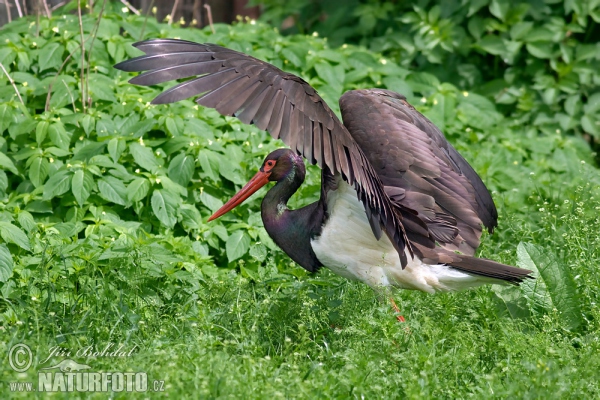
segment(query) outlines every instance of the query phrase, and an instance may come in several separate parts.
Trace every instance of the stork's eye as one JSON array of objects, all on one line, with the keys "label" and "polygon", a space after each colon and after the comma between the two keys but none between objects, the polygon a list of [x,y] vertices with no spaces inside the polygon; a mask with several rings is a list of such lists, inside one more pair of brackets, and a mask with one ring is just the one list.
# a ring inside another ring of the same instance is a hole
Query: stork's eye
[{"label": "stork's eye", "polygon": [[265,165],[268,168],[266,169],[270,169],[275,166],[275,161],[273,160],[268,160]]}]

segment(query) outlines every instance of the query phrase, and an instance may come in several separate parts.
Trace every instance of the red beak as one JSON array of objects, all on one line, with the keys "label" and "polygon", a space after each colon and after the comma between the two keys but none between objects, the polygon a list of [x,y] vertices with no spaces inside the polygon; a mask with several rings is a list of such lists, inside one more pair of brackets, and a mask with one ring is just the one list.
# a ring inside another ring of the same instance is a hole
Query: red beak
[{"label": "red beak", "polygon": [[270,173],[266,173],[259,170],[252,179],[236,194],[225,204],[210,217],[207,221],[211,221],[227,213],[240,204],[257,191],[269,182]]}]

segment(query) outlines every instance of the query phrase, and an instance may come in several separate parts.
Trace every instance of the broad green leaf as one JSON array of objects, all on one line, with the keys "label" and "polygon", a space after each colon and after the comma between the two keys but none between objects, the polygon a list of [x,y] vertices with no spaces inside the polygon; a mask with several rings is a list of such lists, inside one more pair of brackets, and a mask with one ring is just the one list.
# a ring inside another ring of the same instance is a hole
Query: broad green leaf
[{"label": "broad green leaf", "polygon": [[0,168],[2,168],[11,172],[16,175],[20,174],[19,173],[16,167],[12,161],[4,152],[0,151]]},{"label": "broad green leaf", "polygon": [[95,126],[95,121],[94,119],[91,115],[87,114],[81,119],[81,125],[87,135],[89,135],[92,130]]},{"label": "broad green leaf", "polygon": [[249,254],[254,258],[260,262],[263,262],[266,258],[267,254],[267,250],[265,245],[259,243],[250,247],[250,250]]},{"label": "broad green leaf", "polygon": [[533,43],[527,43],[526,46],[527,49],[530,54],[537,58],[546,59],[550,59],[553,55],[553,48],[552,43],[548,42],[537,42]]},{"label": "broad green leaf", "polygon": [[577,329],[582,323],[582,315],[577,288],[569,270],[551,251],[541,246],[522,242],[518,245],[517,252],[518,259],[517,266],[534,271],[535,280],[527,280],[520,285],[524,294],[532,303],[534,307],[549,311],[556,308],[561,315],[566,327],[572,330]]},{"label": "broad green leaf", "polygon": [[130,202],[136,202],[141,200],[146,197],[150,188],[150,184],[147,178],[137,178],[130,183],[127,188],[126,193],[127,200]]},{"label": "broad green leaf", "polygon": [[99,74],[90,74],[88,81],[89,87],[89,92],[92,97],[97,100],[104,100],[110,102],[117,102],[114,92],[114,84],[113,80],[106,76]]},{"label": "broad green leaf", "polygon": [[110,176],[106,176],[98,181],[98,187],[101,197],[116,204],[122,205],[126,205],[127,201],[127,189],[121,180]]},{"label": "broad green leaf", "polygon": [[0,244],[0,282],[6,282],[12,277],[14,264],[12,256],[8,248],[5,244]]},{"label": "broad green leaf", "polygon": [[153,152],[149,147],[143,146],[136,142],[134,142],[129,145],[130,151],[136,162],[140,166],[148,171],[153,172],[158,169],[160,165]]},{"label": "broad green leaf", "polygon": [[43,199],[48,200],[61,195],[68,191],[71,185],[71,172],[66,170],[61,170],[52,175],[44,185]]},{"label": "broad green leaf", "polygon": [[179,184],[175,182],[168,177],[161,174],[157,180],[157,184],[159,180],[165,190],[174,195],[185,196],[188,194],[187,189]]},{"label": "broad green leaf", "polygon": [[219,199],[209,194],[204,191],[200,194],[200,200],[210,211],[214,213],[216,211],[222,206],[223,206],[223,202]]},{"label": "broad green leaf", "polygon": [[193,157],[184,153],[181,153],[172,159],[169,165],[168,171],[168,175],[170,179],[178,183],[184,187],[186,187],[192,177],[194,171],[195,163]]},{"label": "broad green leaf", "polygon": [[190,204],[182,204],[179,208],[180,221],[185,230],[188,231],[195,229],[199,229],[202,224],[202,218],[200,212],[196,208],[196,207]]},{"label": "broad green leaf", "polygon": [[483,50],[491,54],[496,55],[501,55],[506,52],[506,48],[501,38],[497,36],[493,35],[486,35],[478,44]]},{"label": "broad green leaf", "polygon": [[53,144],[57,147],[63,150],[67,150],[68,151],[71,139],[72,134],[66,131],[64,125],[60,122],[54,122],[49,126],[48,130],[49,136]]},{"label": "broad green leaf", "polygon": [[28,174],[31,181],[36,188],[42,185],[48,175],[49,169],[49,164],[48,160],[44,157],[36,157],[31,164],[29,168],[29,172]]},{"label": "broad green leaf", "polygon": [[19,223],[23,229],[25,229],[29,234],[33,231],[37,231],[37,225],[33,217],[28,211],[22,210],[20,210],[18,215],[18,219]]},{"label": "broad green leaf", "polygon": [[30,251],[30,245],[29,240],[26,234],[21,229],[9,222],[0,221],[0,235],[5,241],[9,243],[13,243],[26,250]]},{"label": "broad green leaf", "polygon": [[43,143],[47,135],[50,124],[49,122],[45,121],[41,121],[37,124],[36,131],[36,141],[39,147]]},{"label": "broad green leaf", "polygon": [[176,209],[178,204],[174,198],[166,192],[162,190],[157,189],[152,193],[151,203],[152,209],[155,215],[161,222],[164,225],[171,228],[174,226],[177,221],[176,216]]},{"label": "broad green leaf", "polygon": [[226,245],[226,252],[229,263],[245,255],[249,248],[250,242],[250,238],[245,232],[241,230],[237,230],[231,234],[227,240]]},{"label": "broad green leaf", "polygon": [[126,147],[126,144],[124,140],[118,138],[114,138],[109,141],[108,146],[108,150],[110,155],[114,162],[118,162],[119,159]]},{"label": "broad green leaf", "polygon": [[321,62],[315,65],[315,69],[319,77],[330,86],[337,92],[342,92],[342,83],[344,79],[344,75],[343,68],[341,71],[335,68],[328,63],[324,62]]},{"label": "broad green leaf", "polygon": [[103,151],[106,146],[106,142],[91,142],[82,147],[77,150],[72,159],[74,161],[78,160],[87,161],[91,158],[103,152]]},{"label": "broad green leaf", "polygon": [[85,202],[91,193],[93,186],[94,182],[92,174],[90,172],[80,169],[74,172],[71,186],[73,194],[80,206],[83,206]]},{"label": "broad green leaf", "polygon": [[5,192],[8,187],[8,178],[5,172],[1,170],[0,171],[0,192]]},{"label": "broad green leaf", "polygon": [[198,157],[202,170],[213,182],[217,182],[219,179],[218,175],[219,171],[219,161],[217,156],[212,152],[208,150],[200,150]]},{"label": "broad green leaf", "polygon": [[14,113],[15,112],[13,108],[7,104],[0,104],[0,136],[4,131],[12,123],[13,119]]},{"label": "broad green leaf", "polygon": [[44,70],[57,67],[61,65],[62,61],[62,56],[64,51],[64,47],[58,43],[53,42],[51,43],[47,43],[40,51],[38,61],[38,65],[40,66],[40,70]]}]

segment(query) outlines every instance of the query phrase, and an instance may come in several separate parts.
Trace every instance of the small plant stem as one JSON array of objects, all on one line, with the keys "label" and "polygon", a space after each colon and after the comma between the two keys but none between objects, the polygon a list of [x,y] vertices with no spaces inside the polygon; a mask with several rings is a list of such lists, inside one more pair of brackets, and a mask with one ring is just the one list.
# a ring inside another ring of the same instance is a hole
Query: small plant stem
[{"label": "small plant stem", "polygon": [[206,9],[209,25],[213,34],[215,33],[214,25],[213,24],[212,13],[210,5],[206,4],[204,4],[204,8]]},{"label": "small plant stem", "polygon": [[151,2],[147,10],[146,11],[144,21],[140,35],[141,36],[137,39],[142,41],[144,34],[147,23],[148,18],[153,6],[154,2],[154,0],[151,0]]},{"label": "small plant stem", "polygon": [[172,25],[173,20],[175,15],[175,13],[179,4],[179,0],[175,0],[170,16],[168,23],[169,26]]},{"label": "small plant stem", "polygon": [[[19,15],[19,18],[22,18],[23,16],[23,12],[20,5],[19,0],[15,0],[15,4]],[[8,0],[4,0],[6,1]]]},{"label": "small plant stem", "polygon": [[81,9],[81,4],[78,0],[78,19],[80,31],[81,51],[81,65],[80,69],[81,91],[82,111],[85,115],[86,111],[86,102],[87,98],[85,90],[86,89],[85,82],[85,49],[84,45],[85,43],[83,29]]},{"label": "small plant stem", "polygon": [[121,0],[121,1],[128,9],[134,13],[134,14],[139,15],[141,14],[139,10],[138,10],[134,7],[126,0]]},{"label": "small plant stem", "polygon": [[6,12],[8,20],[8,23],[11,23],[12,21],[11,13],[10,8],[10,4],[9,6],[8,0],[5,0],[5,4]]},{"label": "small plant stem", "polygon": [[12,85],[19,99],[24,106],[24,103],[18,90],[15,83],[7,71],[2,63],[0,63],[0,66],[3,71],[7,77],[9,81]]},{"label": "small plant stem", "polygon": [[[94,42],[96,37],[98,28],[106,5],[106,0],[104,0],[93,30],[93,34],[90,35],[92,39],[88,53],[87,67],[86,74],[86,93],[89,93],[89,81],[91,62],[91,56],[93,49]],[[89,105],[91,109],[91,96],[90,99],[90,103]]]},{"label": "small plant stem", "polygon": [[50,18],[51,18],[52,15],[50,10],[49,8],[46,0],[42,0],[42,2],[44,6],[46,13],[47,17]]}]

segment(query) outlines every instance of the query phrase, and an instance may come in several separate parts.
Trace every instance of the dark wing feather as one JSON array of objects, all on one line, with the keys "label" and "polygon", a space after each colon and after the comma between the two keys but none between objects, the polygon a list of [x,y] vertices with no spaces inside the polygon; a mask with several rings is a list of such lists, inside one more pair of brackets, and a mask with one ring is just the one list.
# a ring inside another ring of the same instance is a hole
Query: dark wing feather
[{"label": "dark wing feather", "polygon": [[343,120],[348,130],[365,153],[385,187],[386,192],[402,215],[408,238],[415,243],[426,243],[432,238],[443,247],[452,250],[459,250],[465,254],[472,255],[478,246],[483,224],[491,232],[497,223],[497,212],[488,190],[473,169],[447,141],[437,127],[417,111],[400,94],[380,89],[369,89],[346,92],[340,100]]},{"label": "dark wing feather", "polygon": [[[145,85],[202,75],[171,88],[154,99],[153,104],[173,102],[196,95],[203,95],[196,100],[199,104],[215,108],[222,114],[236,116],[244,123],[254,123],[258,128],[268,130],[274,138],[279,137],[294,150],[333,174],[340,173],[347,182],[355,187],[369,217],[374,234],[378,237],[385,232],[398,252],[403,266],[407,263],[405,248],[412,254],[402,223],[402,216],[398,213],[385,191],[383,184],[367,158],[352,136],[313,88],[299,77],[284,72],[272,65],[244,54],[212,44],[204,44],[172,39],[157,39],[137,43],[133,45],[147,54],[115,65],[123,71],[148,71],[133,79],[132,83]],[[431,238],[426,244],[431,247],[435,244]],[[376,226],[372,221],[378,221],[380,226]]]}]

